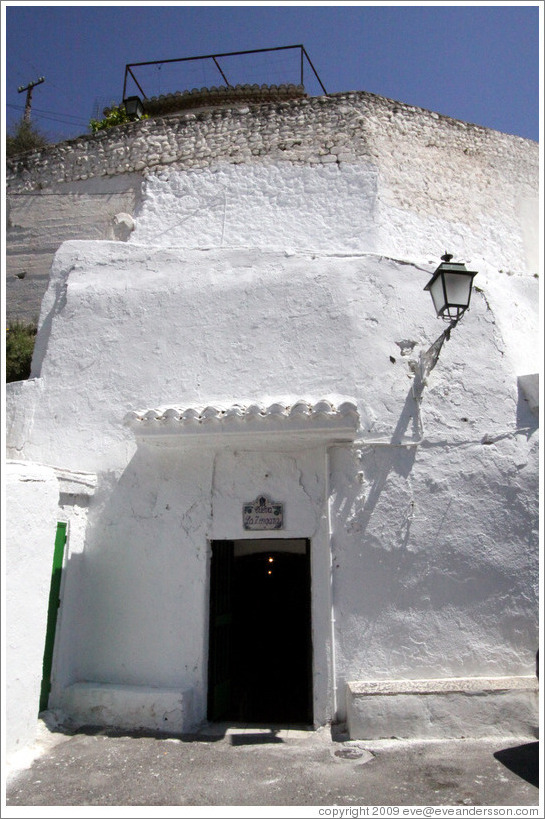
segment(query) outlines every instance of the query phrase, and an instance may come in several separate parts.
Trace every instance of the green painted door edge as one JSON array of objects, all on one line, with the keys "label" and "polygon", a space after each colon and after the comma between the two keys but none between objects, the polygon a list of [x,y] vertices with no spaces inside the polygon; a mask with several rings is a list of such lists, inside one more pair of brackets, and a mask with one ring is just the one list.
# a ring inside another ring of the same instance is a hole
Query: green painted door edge
[{"label": "green painted door edge", "polygon": [[60,603],[60,589],[65,545],[67,538],[67,522],[58,522],[55,541],[47,620],[47,624],[43,660],[43,668],[39,708],[39,713],[47,709],[51,685],[51,674],[58,610]]}]

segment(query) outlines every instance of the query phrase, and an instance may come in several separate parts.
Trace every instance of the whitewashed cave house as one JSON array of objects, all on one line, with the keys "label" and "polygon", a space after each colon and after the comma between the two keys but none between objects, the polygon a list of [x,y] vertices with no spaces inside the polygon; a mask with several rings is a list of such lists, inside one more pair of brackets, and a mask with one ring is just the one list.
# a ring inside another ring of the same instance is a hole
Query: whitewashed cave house
[{"label": "whitewashed cave house", "polygon": [[[85,151],[85,178],[97,186],[110,143],[121,157],[117,173],[140,173],[142,192],[133,212],[119,219],[132,230],[125,241],[65,241],[56,253],[42,305],[31,379],[8,387],[7,430],[15,499],[26,470],[47,470],[46,485],[58,487],[40,521],[53,550],[56,523],[66,523],[58,608],[45,706],[82,723],[189,733],[208,721],[312,725],[345,722],[351,738],[474,736],[531,732],[537,723],[535,656],[538,645],[538,373],[540,369],[537,144],[369,94],[357,92],[179,112],[168,119],[153,118],[74,144],[64,164]],[[432,361],[426,353],[445,329],[424,289],[446,251],[476,275],[470,307]],[[61,161],[52,151],[46,172]]]}]

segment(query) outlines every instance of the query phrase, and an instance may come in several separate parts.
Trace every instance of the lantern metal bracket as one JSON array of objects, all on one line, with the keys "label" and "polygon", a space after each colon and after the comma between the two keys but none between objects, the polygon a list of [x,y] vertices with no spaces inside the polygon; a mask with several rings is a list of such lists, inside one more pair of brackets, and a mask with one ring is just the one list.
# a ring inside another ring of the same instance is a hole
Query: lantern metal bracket
[{"label": "lantern metal bracket", "polygon": [[425,352],[421,352],[415,377],[412,390],[415,400],[420,401],[430,373],[437,363],[443,344],[450,339],[451,330],[458,324],[460,318],[452,319],[449,325]]}]

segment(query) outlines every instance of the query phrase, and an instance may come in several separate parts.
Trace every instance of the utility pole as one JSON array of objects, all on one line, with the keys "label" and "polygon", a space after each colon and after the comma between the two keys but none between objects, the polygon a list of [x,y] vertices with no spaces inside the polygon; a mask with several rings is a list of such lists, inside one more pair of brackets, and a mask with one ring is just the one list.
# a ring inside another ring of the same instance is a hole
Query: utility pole
[{"label": "utility pole", "polygon": [[37,81],[31,82],[26,85],[28,86],[20,86],[17,91],[20,92],[27,91],[26,103],[24,112],[23,121],[29,123],[30,121],[31,104],[33,88],[37,85],[41,84],[45,81],[45,77],[40,77]]}]

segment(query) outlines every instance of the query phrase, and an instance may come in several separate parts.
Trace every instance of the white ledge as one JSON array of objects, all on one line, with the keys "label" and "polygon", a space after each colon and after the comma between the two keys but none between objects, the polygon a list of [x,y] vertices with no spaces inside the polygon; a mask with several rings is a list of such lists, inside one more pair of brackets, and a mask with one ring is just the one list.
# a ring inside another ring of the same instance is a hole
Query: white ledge
[{"label": "white ledge", "polygon": [[77,496],[89,496],[93,495],[97,484],[97,478],[96,474],[92,473],[75,472],[64,468],[52,467],[58,480],[61,493]]},{"label": "white ledge", "polygon": [[351,739],[389,739],[393,738],[434,739],[474,738],[497,736],[530,736],[538,720],[538,682],[535,676],[503,676],[499,677],[464,677],[458,678],[407,680],[351,681],[346,684],[347,727]]},{"label": "white ledge", "polygon": [[125,416],[124,424],[132,429],[137,438],[164,440],[179,437],[190,439],[203,436],[226,437],[255,435],[263,438],[283,436],[311,437],[326,440],[354,440],[359,426],[359,415],[356,404],[348,400],[336,405],[327,400],[323,399],[315,402],[300,400],[292,404],[276,402],[268,406],[234,404],[224,408],[209,405],[201,409],[193,408],[168,407],[130,412]]},{"label": "white ledge", "polygon": [[376,695],[423,694],[464,693],[493,691],[530,690],[537,689],[537,681],[535,677],[514,676],[516,677],[479,677],[409,680],[357,681],[349,681],[347,685],[352,696],[357,697]]}]

